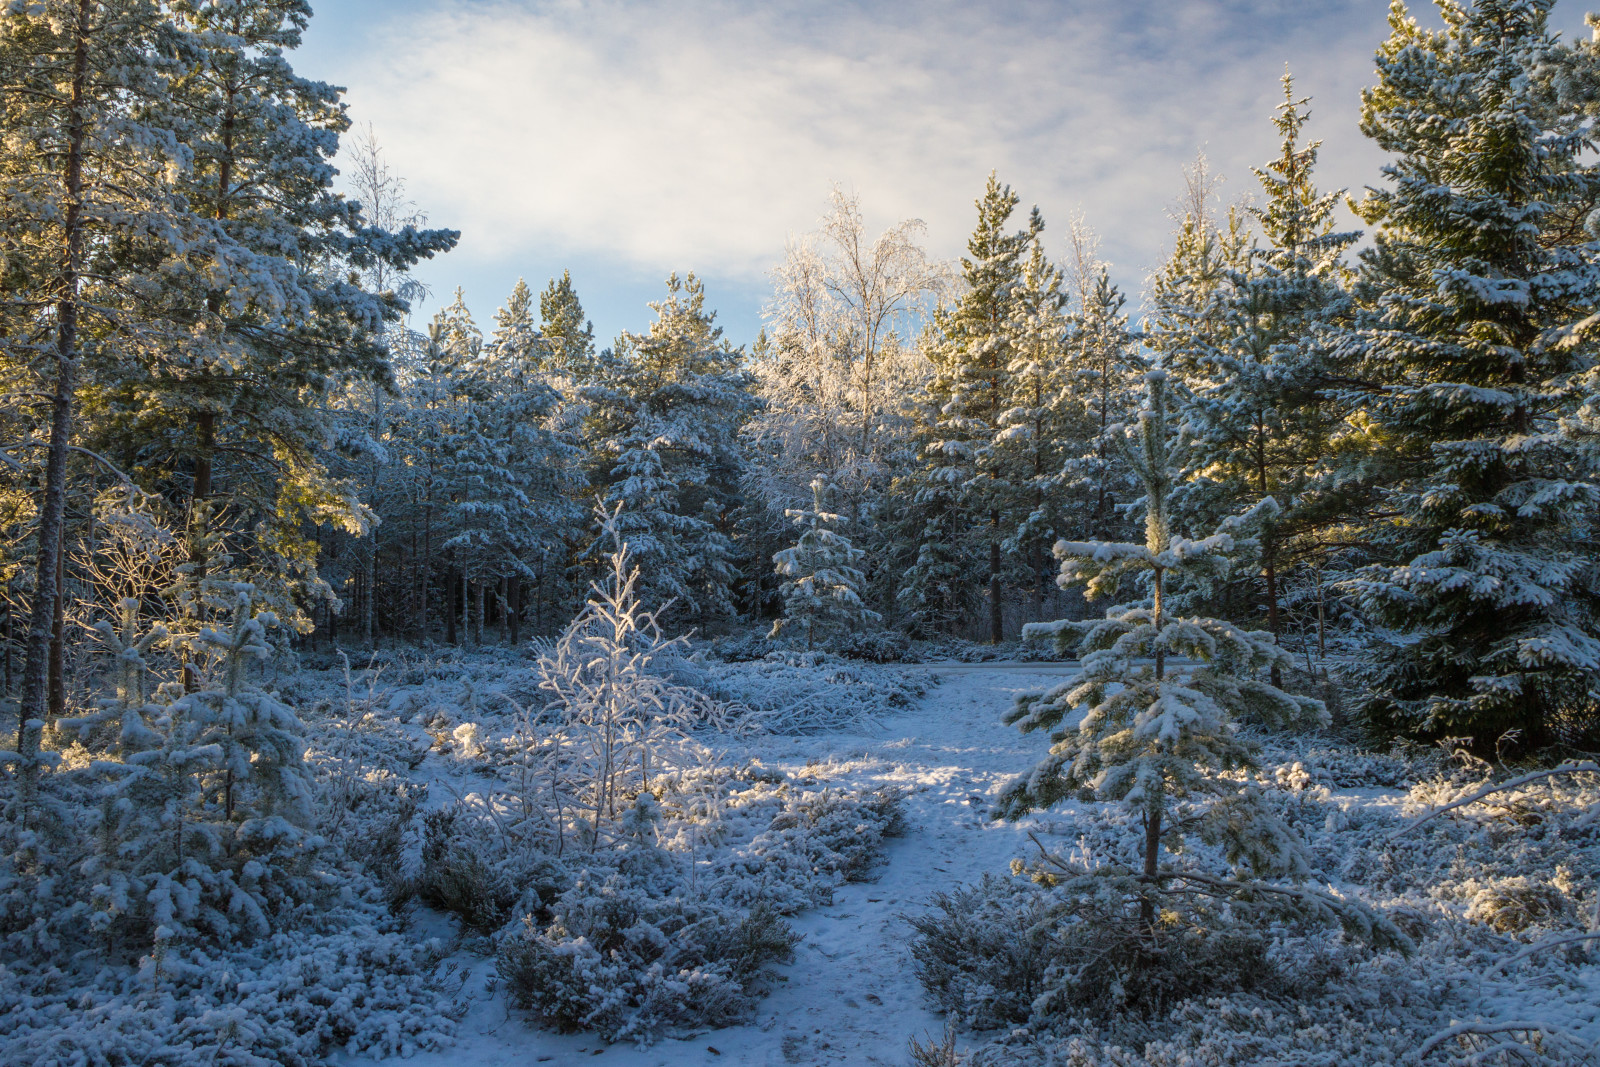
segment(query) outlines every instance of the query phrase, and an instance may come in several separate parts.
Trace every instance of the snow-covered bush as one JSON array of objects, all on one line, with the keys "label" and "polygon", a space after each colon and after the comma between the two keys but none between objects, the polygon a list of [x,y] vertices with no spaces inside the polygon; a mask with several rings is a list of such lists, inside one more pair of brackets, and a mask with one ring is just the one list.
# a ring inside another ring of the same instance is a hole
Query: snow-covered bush
[{"label": "snow-covered bush", "polygon": [[916,935],[910,947],[916,974],[931,1000],[960,1024],[984,1031],[1027,1020],[1052,968],[1052,904],[1046,892],[1028,882],[985,874],[981,882],[932,895],[930,911],[907,918]]},{"label": "snow-covered bush", "polygon": [[802,734],[858,731],[872,726],[884,709],[906,707],[925,693],[924,681],[903,672],[859,662],[846,662],[822,652],[773,652],[760,661],[729,663],[706,662],[708,692],[726,704],[730,726],[741,733]]},{"label": "snow-covered bush", "polygon": [[953,1019],[978,1030],[1067,1016],[1102,1022],[1156,1015],[1190,998],[1240,992],[1279,983],[1268,957],[1269,941],[1263,932],[1214,911],[1203,924],[1192,914],[1155,939],[1127,921],[1115,896],[1067,899],[1020,882],[987,876],[980,882],[932,897],[933,910],[909,918],[916,935],[911,948],[918,978],[931,999]]},{"label": "snow-covered bush", "polygon": [[525,894],[514,918],[496,939],[499,973],[513,1002],[560,1029],[593,1029],[609,1040],[649,1041],[664,1034],[730,1024],[746,1017],[766,988],[765,965],[788,958],[797,939],[780,917],[829,901],[836,885],[872,876],[886,837],[899,831],[901,798],[895,793],[803,792],[769,771],[709,767],[661,779],[661,796],[642,792],[621,820],[607,850],[570,853],[564,865],[575,874],[561,892]]},{"label": "snow-covered bush", "polygon": [[851,659],[862,660],[874,663],[895,663],[908,661],[913,658],[910,639],[903,632],[892,630],[875,630],[849,634],[835,643],[834,647],[840,656]]},{"label": "snow-covered bush", "polygon": [[747,1018],[765,988],[761,975],[767,963],[788,961],[799,938],[768,907],[734,908],[704,897],[655,891],[616,872],[599,879],[587,871],[552,904],[548,925],[525,915],[522,927],[500,938],[497,968],[512,1003],[562,1030],[593,1029],[608,1041],[633,1040],[644,1042],[661,1035],[732,1024]]},{"label": "snow-covered bush", "polygon": [[886,840],[903,832],[903,797],[890,789],[865,792],[826,790],[820,793],[797,793],[785,787],[764,790],[759,786],[751,792],[766,792],[756,803],[773,812],[765,829],[742,848],[731,851],[710,877],[719,899],[747,905],[766,904],[786,914],[831,902],[833,889],[843,882],[869,880],[874,874]]},{"label": "snow-covered bush", "polygon": [[175,946],[148,955],[136,971],[96,966],[92,959],[64,968],[27,966],[13,959],[0,963],[0,1061],[9,1064],[80,1064],[263,1067],[304,1067],[323,1062],[330,1048],[391,1058],[449,1044],[464,1005],[452,999],[434,946],[421,945],[369,906],[341,906],[324,913],[316,928],[276,933],[245,950]]}]

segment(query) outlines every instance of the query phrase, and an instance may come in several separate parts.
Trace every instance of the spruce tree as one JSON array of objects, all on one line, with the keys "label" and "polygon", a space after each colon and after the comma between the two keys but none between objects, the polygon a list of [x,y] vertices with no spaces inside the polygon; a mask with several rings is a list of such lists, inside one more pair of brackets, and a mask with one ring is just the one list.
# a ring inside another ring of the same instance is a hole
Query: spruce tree
[{"label": "spruce tree", "polygon": [[812,510],[790,509],[786,513],[803,532],[795,545],[773,556],[776,572],[785,579],[780,590],[784,603],[784,617],[773,626],[773,636],[789,626],[803,627],[808,650],[814,647],[819,632],[824,638],[840,631],[856,630],[881,617],[864,606],[860,594],[865,578],[858,565],[865,554],[837,529],[847,521],[840,515],[824,510],[823,481],[812,482],[814,505]]},{"label": "spruce tree", "polygon": [[1378,649],[1363,714],[1377,732],[1426,737],[1469,735],[1486,748],[1513,730],[1527,746],[1594,733],[1600,684],[1600,625],[1589,529],[1599,489],[1579,475],[1581,458],[1557,426],[1574,402],[1574,374],[1595,365],[1593,341],[1572,328],[1592,313],[1600,293],[1597,244],[1574,227],[1600,195],[1585,107],[1569,99],[1557,75],[1573,54],[1548,29],[1549,0],[1482,0],[1471,5],[1443,4],[1444,29],[1423,31],[1398,3],[1390,9],[1391,36],[1378,52],[1378,84],[1364,93],[1362,130],[1395,158],[1383,169],[1389,184],[1368,194],[1360,213],[1378,228],[1375,247],[1361,256],[1360,319],[1342,340],[1369,385],[1351,395],[1367,419],[1374,511],[1370,539],[1380,558],[1352,584],[1364,607],[1387,636]]}]

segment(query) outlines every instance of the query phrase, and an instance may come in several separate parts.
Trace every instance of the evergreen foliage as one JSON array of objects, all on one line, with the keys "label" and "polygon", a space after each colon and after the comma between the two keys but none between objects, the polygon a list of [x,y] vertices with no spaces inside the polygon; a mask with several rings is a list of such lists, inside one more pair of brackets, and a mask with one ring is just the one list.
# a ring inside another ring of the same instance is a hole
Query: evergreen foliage
[{"label": "evergreen foliage", "polygon": [[1593,345],[1576,327],[1590,316],[1600,278],[1594,239],[1573,226],[1600,194],[1585,107],[1565,94],[1555,73],[1575,57],[1550,31],[1546,0],[1484,0],[1471,6],[1443,5],[1444,29],[1425,32],[1397,5],[1390,12],[1391,35],[1378,54],[1378,84],[1363,95],[1362,130],[1395,158],[1384,170],[1388,185],[1368,193],[1361,212],[1377,229],[1375,247],[1362,256],[1359,319],[1344,341],[1369,385],[1347,399],[1358,405],[1380,464],[1370,484],[1386,517],[1370,531],[1382,558],[1350,582],[1364,609],[1389,632],[1377,648],[1364,715],[1375,732],[1427,737],[1470,735],[1483,747],[1516,730],[1525,746],[1582,737],[1594,730],[1600,667],[1594,563],[1587,532],[1597,497],[1574,440],[1560,426],[1578,399],[1576,375],[1594,365]]},{"label": "evergreen foliage", "polygon": [[784,618],[774,625],[773,637],[786,627],[798,625],[805,630],[807,649],[813,648],[819,633],[825,638],[841,631],[856,631],[881,617],[864,606],[860,594],[865,578],[858,565],[865,553],[836,529],[844,524],[844,517],[824,510],[823,481],[813,481],[814,509],[791,509],[786,513],[803,532],[795,545],[773,555],[776,572],[785,579],[780,590],[784,603]]},{"label": "evergreen foliage", "polygon": [[[1108,610],[1103,619],[1035,625],[1029,635],[1052,636],[1063,649],[1076,643],[1083,671],[1076,679],[1048,693],[1022,696],[1005,720],[1025,732],[1051,730],[1051,753],[1034,770],[1004,787],[995,811],[1011,820],[1087,789],[1100,799],[1119,801],[1138,815],[1144,831],[1141,869],[1071,876],[1074,893],[1109,875],[1138,908],[1138,924],[1153,937],[1159,914],[1174,906],[1165,895],[1168,881],[1198,877],[1162,864],[1162,848],[1177,852],[1190,831],[1221,846],[1232,865],[1260,877],[1302,877],[1307,869],[1300,845],[1249,789],[1223,773],[1251,767],[1251,747],[1236,731],[1239,720],[1275,725],[1327,721],[1326,709],[1316,700],[1294,696],[1259,679],[1259,673],[1287,657],[1267,632],[1245,630],[1219,619],[1169,617],[1166,600],[1171,584],[1186,579],[1205,580],[1225,570],[1239,530],[1273,508],[1270,499],[1248,516],[1227,521],[1212,535],[1195,541],[1173,534],[1168,507],[1179,463],[1168,419],[1165,372],[1150,371],[1138,426],[1117,439],[1146,490],[1145,543],[1058,542],[1062,584],[1086,582],[1090,597],[1114,595],[1129,576],[1149,579],[1150,599]],[[1198,666],[1168,666],[1168,658],[1192,659]],[[1083,708],[1082,720],[1068,724],[1067,716]],[[1329,902],[1326,915],[1340,911]]]}]

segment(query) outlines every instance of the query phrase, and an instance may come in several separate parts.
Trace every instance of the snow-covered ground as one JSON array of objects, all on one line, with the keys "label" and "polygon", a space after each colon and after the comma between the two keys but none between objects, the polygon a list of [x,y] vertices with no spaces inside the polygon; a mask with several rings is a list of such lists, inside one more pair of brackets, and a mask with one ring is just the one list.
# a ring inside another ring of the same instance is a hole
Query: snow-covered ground
[{"label": "snow-covered ground", "polygon": [[[803,913],[791,923],[804,937],[793,964],[777,967],[778,983],[752,1023],[683,1039],[667,1039],[643,1049],[626,1044],[606,1045],[590,1034],[560,1035],[533,1028],[494,991],[492,958],[474,961],[461,993],[472,1005],[460,1024],[455,1046],[409,1060],[418,1067],[510,1067],[542,1062],[564,1064],[603,1054],[607,1064],[671,1067],[694,1064],[905,1064],[908,1037],[943,1031],[943,1021],[929,1010],[913,972],[908,947],[912,932],[900,916],[919,907],[931,892],[1005,870],[1011,858],[1032,849],[1025,832],[1039,823],[1006,824],[988,821],[984,812],[1001,783],[1037,759],[1048,743],[1040,736],[1024,737],[998,721],[1016,694],[1060,683],[1063,667],[1049,664],[988,665],[936,671],[942,681],[912,708],[884,714],[880,730],[822,737],[769,737],[718,746],[731,762],[753,758],[817,784],[864,788],[896,786],[911,790],[906,802],[908,832],[889,843],[885,866],[874,882],[846,884],[835,892],[833,905]],[[372,1061],[344,1058],[351,1065]]]}]

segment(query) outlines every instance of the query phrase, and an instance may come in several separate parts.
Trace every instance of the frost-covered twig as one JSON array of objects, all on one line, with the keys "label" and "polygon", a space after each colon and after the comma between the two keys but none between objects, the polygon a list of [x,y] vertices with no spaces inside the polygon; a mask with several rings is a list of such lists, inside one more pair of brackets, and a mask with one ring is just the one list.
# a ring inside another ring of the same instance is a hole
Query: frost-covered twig
[{"label": "frost-covered twig", "polygon": [[[1465,1036],[1490,1036],[1512,1033],[1536,1033],[1549,1037],[1564,1037],[1582,1044],[1592,1052],[1593,1046],[1576,1035],[1552,1026],[1544,1022],[1525,1020],[1510,1020],[1501,1022],[1475,1022],[1459,1023],[1434,1034],[1419,1047],[1413,1061],[1419,1063],[1431,1053],[1447,1042]],[[1520,1044],[1499,1046],[1508,1051],[1515,1051],[1524,1056],[1531,1062],[1541,1062],[1531,1050]]]},{"label": "frost-covered twig", "polygon": [[1529,773],[1500,783],[1489,784],[1464,797],[1443,805],[1415,819],[1404,827],[1390,835],[1384,843],[1390,843],[1449,811],[1469,805],[1496,793],[1516,788],[1560,774],[1584,772],[1600,773],[1600,765],[1592,761],[1566,761],[1556,767]]},{"label": "frost-covered twig", "polygon": [[1600,932],[1587,932],[1589,933],[1566,934],[1545,939],[1528,946],[1515,954],[1493,964],[1486,973],[1492,974],[1539,953],[1544,950],[1558,947],[1564,945],[1600,939]]}]

